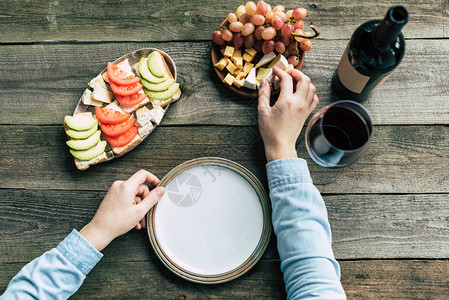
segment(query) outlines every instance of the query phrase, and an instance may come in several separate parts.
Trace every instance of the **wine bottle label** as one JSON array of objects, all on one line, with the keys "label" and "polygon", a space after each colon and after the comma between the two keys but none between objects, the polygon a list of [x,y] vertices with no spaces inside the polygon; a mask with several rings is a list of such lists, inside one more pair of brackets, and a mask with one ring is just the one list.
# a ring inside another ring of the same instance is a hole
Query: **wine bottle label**
[{"label": "wine bottle label", "polygon": [[355,93],[361,93],[363,89],[369,80],[371,78],[359,73],[351,64],[348,58],[347,46],[342,56],[338,65],[338,75],[341,82],[346,88]]}]

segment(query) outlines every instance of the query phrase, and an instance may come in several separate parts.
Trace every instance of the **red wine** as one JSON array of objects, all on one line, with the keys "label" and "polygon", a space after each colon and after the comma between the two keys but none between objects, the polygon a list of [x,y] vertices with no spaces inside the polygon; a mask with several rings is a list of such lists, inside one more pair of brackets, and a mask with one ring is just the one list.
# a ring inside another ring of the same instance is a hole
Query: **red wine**
[{"label": "red wine", "polygon": [[359,115],[350,109],[335,107],[337,108],[330,108],[326,113],[323,119],[323,124],[322,122],[324,136],[333,147],[344,150],[353,150],[361,147],[369,140],[369,127]]},{"label": "red wine", "polygon": [[370,94],[382,84],[399,64],[404,56],[405,48],[405,41],[401,31],[402,27],[407,23],[409,14],[407,9],[403,5],[398,5],[390,8],[383,20],[374,20],[366,22],[357,28],[353,34],[349,43],[342,56],[332,79],[332,86],[337,95],[345,99],[355,100],[360,102],[369,98]]}]

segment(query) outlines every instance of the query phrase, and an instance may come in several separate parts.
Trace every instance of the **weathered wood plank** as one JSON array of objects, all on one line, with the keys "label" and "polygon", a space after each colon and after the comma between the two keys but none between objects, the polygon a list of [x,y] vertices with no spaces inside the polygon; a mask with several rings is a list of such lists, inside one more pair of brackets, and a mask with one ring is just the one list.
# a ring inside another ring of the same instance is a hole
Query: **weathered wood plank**
[{"label": "weathered wood plank", "polygon": [[[171,2],[156,0],[150,2],[118,1],[97,2],[85,1],[70,1],[66,0],[22,2],[4,0],[0,2],[2,9],[0,27],[0,42],[72,41],[164,41],[187,40],[210,40],[212,33],[229,12],[235,11],[242,1],[181,1]],[[277,2],[268,1],[273,5],[281,4],[288,8],[295,8],[299,5],[304,6],[310,11],[305,23],[312,22],[322,31],[322,38],[328,39],[349,38],[355,28],[365,21],[382,18],[392,3],[386,0],[376,1],[328,1],[320,0],[309,3],[299,3],[292,0]],[[410,21],[404,30],[406,37],[414,38],[425,37],[448,37],[448,3],[444,0],[437,0],[426,2],[415,0],[409,0],[404,2],[410,11]]]},{"label": "weathered wood plank", "polygon": [[[227,283],[216,285],[206,285],[194,284],[177,277],[159,263],[147,262],[105,262],[101,261],[87,277],[79,290],[71,299],[93,299],[102,298],[135,299],[139,298],[166,299],[248,299],[249,295],[255,299],[286,299],[284,287],[278,261],[261,261],[250,271],[239,278]],[[340,261],[342,284],[349,299],[445,299],[449,293],[449,261],[431,261],[421,260],[411,261],[379,260],[369,261]],[[0,292],[5,289],[9,281],[20,269],[24,264],[0,264]]]},{"label": "weathered wood plank", "polygon": [[[448,194],[380,195],[324,195],[332,230],[334,255],[339,259],[388,258],[449,258],[449,226],[448,217],[449,213]],[[1,189],[0,194],[0,247],[2,253],[0,262],[9,263],[29,261],[55,246],[74,228],[79,230],[90,221],[106,192],[83,191],[41,190],[25,190]],[[119,238],[104,250],[105,261],[131,261],[158,260],[148,241],[146,231],[133,231]],[[278,259],[274,235],[262,259]]]},{"label": "weathered wood plank", "polygon": [[[232,94],[217,79],[210,63],[209,42],[198,43],[138,43],[100,44],[1,46],[0,51],[0,102],[2,106],[0,113],[0,124],[60,124],[65,115],[72,113],[88,82],[105,67],[107,61],[143,47],[156,47],[168,52],[173,58],[177,65],[183,95],[180,101],[171,106],[163,124],[167,125],[200,124],[257,125],[255,102]],[[371,99],[364,103],[372,115],[375,124],[449,124],[449,91],[447,87],[449,68],[447,61],[449,53],[449,40],[409,40],[407,44],[407,54],[398,69],[374,95]],[[318,109],[336,100],[330,88],[330,79],[347,42],[317,40],[313,50],[307,54],[303,71],[312,79],[317,88],[321,102]]]},{"label": "weathered wood plank", "polygon": [[[204,156],[215,156],[227,158],[239,162],[249,169],[264,182],[266,177],[265,172],[265,160],[262,143],[257,127],[241,127],[209,126],[159,127],[140,145],[125,156],[109,162],[94,166],[86,171],[77,171],[65,142],[65,136],[62,126],[4,126],[0,127],[0,175],[2,188],[51,189],[92,190],[106,190],[114,180],[126,178],[141,168],[150,170],[160,177],[179,164],[187,160]],[[299,139],[298,146],[299,156],[307,159],[313,178],[323,193],[449,193],[449,155],[445,147],[449,144],[449,126],[377,126],[374,130],[373,140],[367,152],[357,164],[342,170],[332,170],[321,167],[311,162],[304,146],[304,130]]]}]

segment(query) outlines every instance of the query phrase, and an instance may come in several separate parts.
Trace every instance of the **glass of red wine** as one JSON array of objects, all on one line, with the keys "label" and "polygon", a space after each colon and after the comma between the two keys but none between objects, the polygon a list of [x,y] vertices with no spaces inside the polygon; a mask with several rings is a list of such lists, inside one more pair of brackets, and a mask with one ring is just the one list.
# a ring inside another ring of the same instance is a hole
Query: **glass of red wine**
[{"label": "glass of red wine", "polygon": [[372,137],[373,127],[372,120],[367,110],[360,104],[354,101],[348,100],[342,100],[333,103],[323,108],[312,117],[306,131],[306,146],[310,156],[319,165],[330,168],[341,168],[349,166],[355,163],[362,155],[368,147]]}]

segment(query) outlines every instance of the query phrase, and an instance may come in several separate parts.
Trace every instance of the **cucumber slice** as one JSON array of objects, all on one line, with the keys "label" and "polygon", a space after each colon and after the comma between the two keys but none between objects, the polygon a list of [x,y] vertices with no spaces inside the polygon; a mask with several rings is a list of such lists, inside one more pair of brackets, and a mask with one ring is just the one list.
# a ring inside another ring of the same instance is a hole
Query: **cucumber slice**
[{"label": "cucumber slice", "polygon": [[169,78],[165,81],[157,84],[153,83],[152,83],[144,79],[141,79],[141,83],[145,86],[144,87],[151,91],[164,91],[168,89],[174,82],[175,81],[171,78]]},{"label": "cucumber slice", "polygon": [[148,60],[148,68],[152,74],[153,74],[158,77],[163,77],[166,75],[165,68],[163,60],[163,58],[159,52],[155,51],[149,55]]},{"label": "cucumber slice", "polygon": [[81,140],[81,139],[75,140],[77,139],[70,140],[65,143],[71,148],[75,150],[86,150],[91,148],[97,144],[100,140],[101,130],[97,130],[93,135],[86,139]]},{"label": "cucumber slice", "polygon": [[149,97],[152,99],[157,100],[164,100],[173,97],[176,92],[178,91],[179,87],[179,83],[173,83],[167,90],[159,92],[157,91],[151,91],[145,88],[144,87],[144,91],[147,95]]},{"label": "cucumber slice", "polygon": [[148,68],[148,62],[147,64],[148,58],[144,58],[142,57],[139,63],[139,71],[140,77],[152,83],[159,83],[163,82],[169,78],[167,74],[166,73],[164,77],[158,77],[152,74]]},{"label": "cucumber slice", "polygon": [[87,150],[76,150],[70,149],[71,154],[76,158],[80,160],[90,160],[102,154],[105,150],[107,143],[106,141],[101,141],[97,143],[97,145]]},{"label": "cucumber slice", "polygon": [[77,131],[83,131],[91,129],[96,123],[97,121],[93,118],[92,113],[88,112],[89,113],[83,113],[77,114],[74,116],[66,116],[64,120],[65,124],[70,128]]},{"label": "cucumber slice", "polygon": [[84,131],[78,131],[70,129],[69,128],[66,132],[67,135],[73,139],[75,139],[80,140],[85,139],[91,136],[97,131],[98,127],[98,121],[96,121],[94,125],[91,129]]}]

